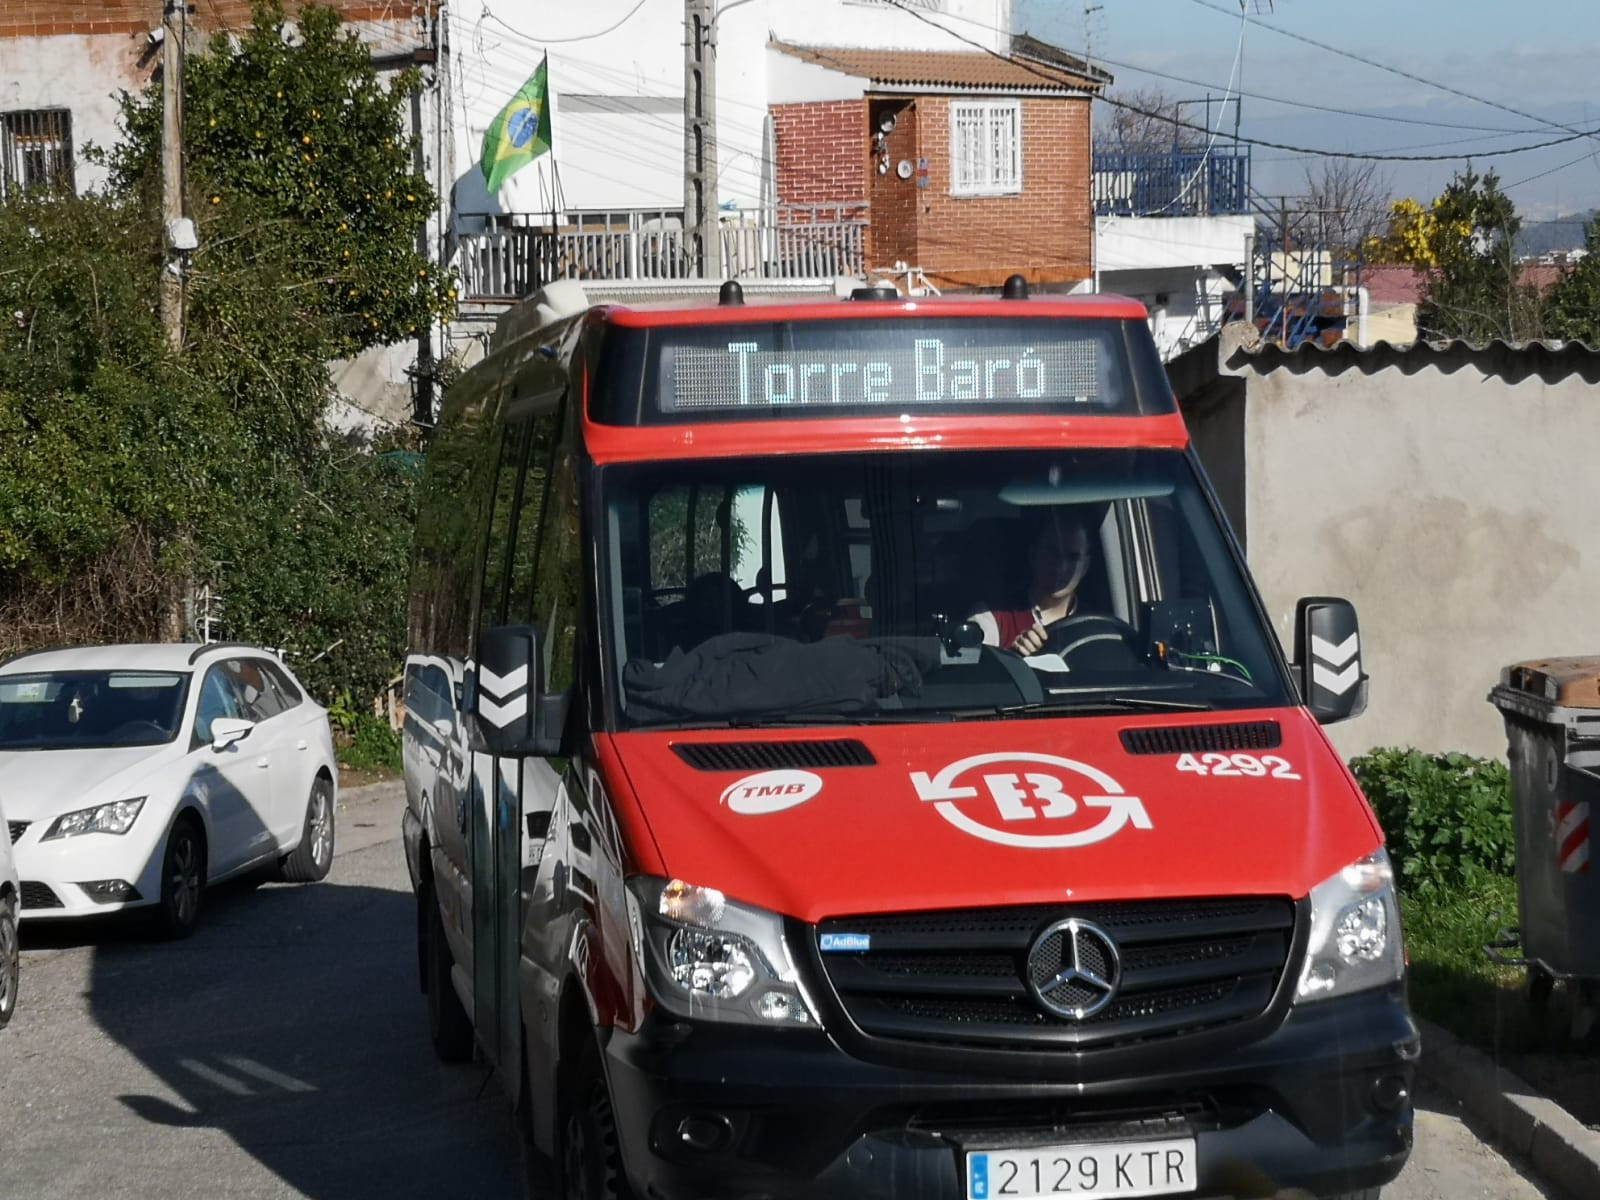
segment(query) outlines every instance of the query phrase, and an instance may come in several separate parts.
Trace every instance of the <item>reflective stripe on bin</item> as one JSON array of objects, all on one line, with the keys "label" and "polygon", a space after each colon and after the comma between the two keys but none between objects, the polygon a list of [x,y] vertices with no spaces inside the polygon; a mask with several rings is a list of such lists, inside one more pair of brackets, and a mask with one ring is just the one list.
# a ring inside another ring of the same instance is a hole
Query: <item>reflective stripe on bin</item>
[{"label": "reflective stripe on bin", "polygon": [[1556,815],[1557,823],[1555,840],[1560,868],[1565,873],[1587,872],[1589,868],[1590,849],[1589,840],[1589,807],[1587,802],[1573,803],[1563,801],[1558,804]]}]

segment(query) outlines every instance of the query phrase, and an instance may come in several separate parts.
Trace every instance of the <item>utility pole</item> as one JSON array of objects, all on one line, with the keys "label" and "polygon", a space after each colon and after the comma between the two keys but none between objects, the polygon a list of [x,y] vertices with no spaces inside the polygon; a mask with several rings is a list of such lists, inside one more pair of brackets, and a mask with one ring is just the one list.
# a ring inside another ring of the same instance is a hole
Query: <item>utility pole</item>
[{"label": "utility pole", "polygon": [[716,51],[715,0],[685,0],[685,108],[684,243],[699,276],[706,279],[721,274],[721,253],[718,205],[715,55]]},{"label": "utility pole", "polygon": [[[431,94],[435,115],[443,104],[447,65],[442,53],[442,15],[436,12],[432,19],[430,45],[414,56],[419,63],[425,59],[432,65],[431,73],[425,76],[423,86],[413,90],[411,97],[412,132],[414,136],[413,167],[417,174],[427,178],[428,168],[423,136],[423,88]],[[414,366],[413,423],[424,426],[432,425],[435,388],[435,363],[433,345],[434,321],[419,324],[417,338],[417,358]],[[430,219],[419,227],[417,234],[417,253],[426,261],[431,259]],[[436,156],[434,176],[440,183],[438,192],[442,197],[447,186]]]},{"label": "utility pole", "polygon": [[167,255],[161,276],[160,312],[170,348],[175,352],[181,351],[183,340],[182,266],[175,235],[177,224],[183,217],[183,171],[182,138],[184,41],[186,21],[186,0],[164,0],[162,34],[163,58],[162,223]]}]

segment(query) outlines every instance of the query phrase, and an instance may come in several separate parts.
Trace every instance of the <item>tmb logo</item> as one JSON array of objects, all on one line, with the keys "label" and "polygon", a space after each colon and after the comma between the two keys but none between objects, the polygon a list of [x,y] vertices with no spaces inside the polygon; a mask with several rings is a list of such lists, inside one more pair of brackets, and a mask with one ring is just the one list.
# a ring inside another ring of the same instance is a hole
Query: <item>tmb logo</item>
[{"label": "tmb logo", "polygon": [[820,793],[824,782],[820,777],[808,771],[787,769],[763,772],[745,777],[732,784],[722,793],[721,802],[734,812],[746,815],[761,815],[779,812],[798,806]]},{"label": "tmb logo", "polygon": [[[932,775],[916,771],[909,776],[921,800],[934,804],[937,813],[963,833],[998,844],[1033,849],[1080,847],[1101,842],[1129,825],[1146,831],[1153,827],[1140,798],[1126,794],[1119,783],[1099,769],[1070,759],[1032,752],[999,752],[971,756],[951,764]],[[1085,826],[1082,817],[1094,810],[1101,812],[1098,821]]]}]

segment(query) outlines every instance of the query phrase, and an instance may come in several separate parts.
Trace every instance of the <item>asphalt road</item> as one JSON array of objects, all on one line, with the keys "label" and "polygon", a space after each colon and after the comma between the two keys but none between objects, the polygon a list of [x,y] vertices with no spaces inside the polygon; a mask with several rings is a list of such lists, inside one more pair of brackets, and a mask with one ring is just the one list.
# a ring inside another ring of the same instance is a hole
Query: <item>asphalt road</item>
[{"label": "asphalt road", "polygon": [[[237,884],[213,890],[201,929],[186,943],[151,943],[134,927],[28,925],[25,930],[20,1011],[0,1037],[0,1198],[26,1200],[133,1197],[370,1200],[434,1197],[516,1200],[522,1195],[518,1139],[496,1084],[481,1067],[442,1067],[427,1043],[414,963],[414,911],[399,840],[400,788],[387,784],[340,801],[337,857],[329,880],[317,885]],[[1449,1098],[1424,1096],[1419,1114],[1416,1152],[1385,1200],[1528,1200],[1545,1195],[1455,1118]]]}]

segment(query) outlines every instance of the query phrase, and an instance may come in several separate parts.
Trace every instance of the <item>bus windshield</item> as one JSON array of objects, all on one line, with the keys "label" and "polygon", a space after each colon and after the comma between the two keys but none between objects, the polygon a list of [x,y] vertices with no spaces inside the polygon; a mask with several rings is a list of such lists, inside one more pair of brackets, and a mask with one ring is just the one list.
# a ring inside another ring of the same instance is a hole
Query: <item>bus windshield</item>
[{"label": "bus windshield", "polygon": [[602,606],[622,728],[1007,718],[1114,709],[1233,709],[1293,703],[1284,670],[1257,603],[1190,462],[1178,451],[1097,449],[1072,451],[894,452],[615,465],[603,468]]}]

